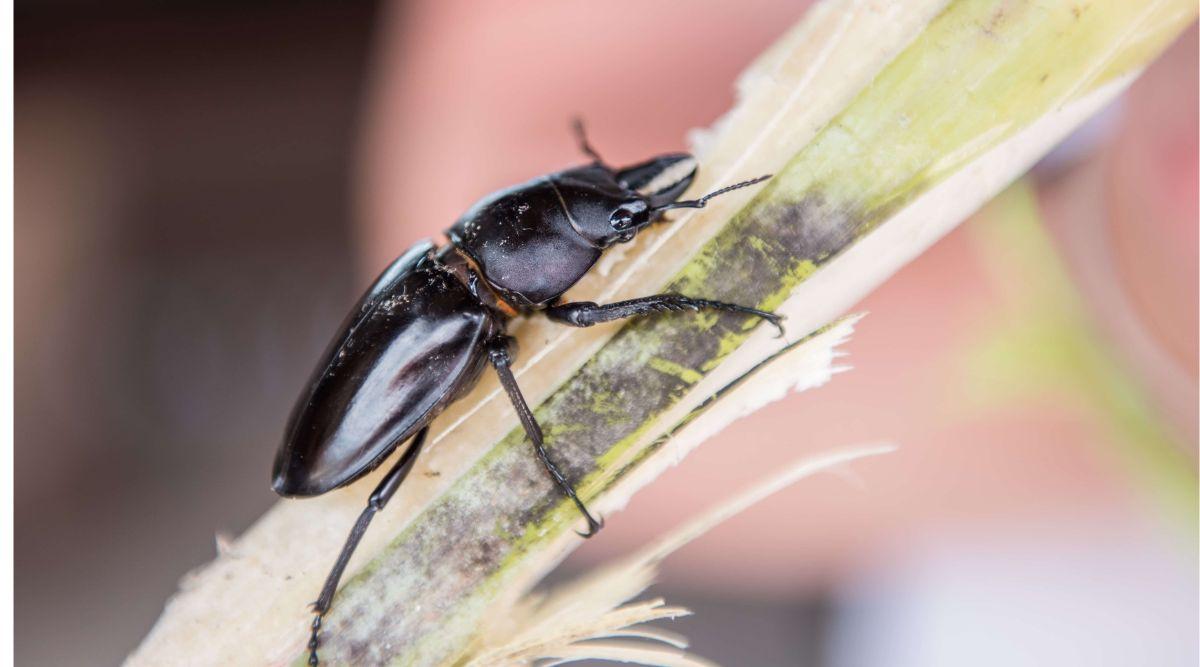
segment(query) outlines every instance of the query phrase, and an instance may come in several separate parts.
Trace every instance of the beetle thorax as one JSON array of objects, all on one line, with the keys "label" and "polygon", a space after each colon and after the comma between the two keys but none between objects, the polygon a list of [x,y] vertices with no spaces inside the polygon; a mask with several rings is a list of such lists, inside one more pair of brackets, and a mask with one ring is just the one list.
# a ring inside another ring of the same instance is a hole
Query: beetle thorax
[{"label": "beetle thorax", "polygon": [[594,224],[588,200],[595,199],[595,194],[581,193],[568,183],[567,188],[549,178],[543,178],[496,194],[482,201],[467,212],[449,232],[451,241],[473,261],[481,277],[507,301],[522,310],[538,309],[549,305],[583,277],[601,255],[604,246],[587,229]]}]

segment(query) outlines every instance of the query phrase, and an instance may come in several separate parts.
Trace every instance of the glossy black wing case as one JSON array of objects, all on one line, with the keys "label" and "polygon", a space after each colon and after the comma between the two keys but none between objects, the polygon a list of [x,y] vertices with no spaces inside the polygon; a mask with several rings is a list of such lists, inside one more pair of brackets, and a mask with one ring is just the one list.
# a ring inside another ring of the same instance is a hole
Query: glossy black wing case
[{"label": "glossy black wing case", "polygon": [[453,276],[436,264],[430,255],[433,245],[425,242],[413,248],[387,268],[343,324],[292,413],[273,469],[273,488],[283,496],[315,496],[351,482],[378,466],[396,447],[439,414],[444,407],[475,384],[487,358],[483,345],[493,326],[484,306]]}]

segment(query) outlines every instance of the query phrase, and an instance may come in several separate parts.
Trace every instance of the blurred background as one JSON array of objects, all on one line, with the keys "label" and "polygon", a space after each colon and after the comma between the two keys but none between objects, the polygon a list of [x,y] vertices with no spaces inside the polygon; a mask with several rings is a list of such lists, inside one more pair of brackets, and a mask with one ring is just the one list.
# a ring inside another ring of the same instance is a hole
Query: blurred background
[{"label": "blurred background", "polygon": [[[481,194],[579,160],[566,124],[576,112],[587,116],[594,144],[616,163],[683,147],[686,130],[709,124],[730,106],[736,74],[804,13],[804,3],[706,0],[681,11],[674,3],[424,2],[369,3],[20,0],[16,3],[16,658],[20,665],[117,664],[147,632],[181,575],[215,556],[214,535],[240,533],[274,501],[267,475],[286,415],[312,365],[357,294],[385,263],[420,238],[437,235]],[[775,404],[732,426],[643,493],[564,566],[576,571],[631,548],[803,454],[870,440],[897,440],[901,452],[856,466],[854,479],[829,475],[805,482],[724,525],[670,559],[655,593],[697,612],[673,627],[692,638],[694,652],[726,665],[1197,664],[1197,38],[1194,26],[1123,98],[1010,190],[859,304],[870,313],[846,348],[854,368],[825,387]]]}]

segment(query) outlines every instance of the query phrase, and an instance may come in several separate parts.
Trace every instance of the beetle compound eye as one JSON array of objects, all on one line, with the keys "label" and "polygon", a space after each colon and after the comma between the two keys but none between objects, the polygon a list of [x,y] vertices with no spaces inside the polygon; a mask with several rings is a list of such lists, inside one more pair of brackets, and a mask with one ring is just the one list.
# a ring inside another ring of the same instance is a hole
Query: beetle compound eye
[{"label": "beetle compound eye", "polygon": [[623,231],[644,225],[648,220],[649,209],[645,202],[640,200],[634,200],[625,203],[615,210],[610,217],[610,223],[614,230]]}]

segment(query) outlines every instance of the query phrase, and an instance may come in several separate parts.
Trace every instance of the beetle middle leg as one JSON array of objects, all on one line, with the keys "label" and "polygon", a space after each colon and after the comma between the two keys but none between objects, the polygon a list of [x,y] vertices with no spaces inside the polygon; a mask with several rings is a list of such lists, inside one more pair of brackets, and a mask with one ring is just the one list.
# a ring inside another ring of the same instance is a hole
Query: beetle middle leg
[{"label": "beetle middle leg", "polygon": [[655,313],[688,310],[715,310],[753,315],[769,322],[778,329],[780,337],[784,334],[782,316],[754,308],[731,303],[688,297],[676,294],[661,294],[601,305],[591,302],[571,302],[554,305],[544,311],[549,319],[576,327],[586,327],[605,322]]},{"label": "beetle middle leg", "polygon": [[604,525],[603,520],[594,519],[569,482],[553,462],[545,448],[541,429],[527,404],[511,371],[511,357],[508,338],[503,336],[492,339],[488,344],[489,358],[498,375],[502,385],[512,402],[525,431],[531,441],[540,460],[554,481],[566,496],[571,499],[588,522],[588,533],[578,533],[585,538],[595,535]]},{"label": "beetle middle leg", "polygon": [[310,652],[308,663],[314,666],[319,664],[317,649],[319,645],[318,637],[323,617],[329,610],[340,580],[349,561],[375,514],[384,508],[410,472],[427,436],[428,425],[420,430],[397,462],[379,483],[369,498],[367,506],[360,515],[349,535],[336,562],[327,577],[317,601],[311,605],[315,615],[313,620],[308,648]]}]

